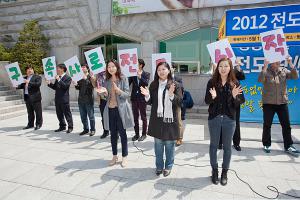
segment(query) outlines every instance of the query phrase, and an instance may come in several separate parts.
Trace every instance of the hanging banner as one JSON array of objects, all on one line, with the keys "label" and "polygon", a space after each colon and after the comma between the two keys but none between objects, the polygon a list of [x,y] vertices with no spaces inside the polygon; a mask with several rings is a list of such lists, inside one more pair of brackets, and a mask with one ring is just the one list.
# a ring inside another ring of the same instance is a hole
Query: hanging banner
[{"label": "hanging banner", "polygon": [[105,71],[106,67],[106,65],[103,54],[101,47],[100,47],[84,52],[87,63],[90,69],[93,73],[95,75],[104,71]]},{"label": "hanging banner", "polygon": [[[262,46],[258,46],[256,47],[234,47],[233,49],[237,57],[240,58],[243,64],[241,67],[245,73],[246,79],[243,81],[241,81],[242,88],[246,99],[245,103],[241,105],[241,121],[252,122],[263,122],[262,109],[262,100],[263,84],[258,82],[258,76],[262,69],[264,64],[264,55]],[[290,119],[292,124],[300,124],[300,114],[299,110],[300,100],[300,83],[299,79],[297,80],[287,80],[287,89]],[[289,46],[289,53],[292,58],[292,62],[299,71],[300,67],[300,46],[294,45],[296,46]],[[282,62],[282,66],[288,66],[286,62]],[[274,122],[278,123],[277,115],[274,119]]]},{"label": "hanging banner", "polygon": [[75,56],[71,58],[64,62],[64,64],[65,64],[70,75],[73,81],[77,82],[83,78],[83,74],[84,75],[82,70],[81,67],[79,60],[77,56]]},{"label": "hanging banner", "polygon": [[112,7],[113,15],[117,16],[118,15],[122,15],[140,13],[163,11],[183,9],[202,8],[210,7],[227,6],[231,5],[252,4],[266,2],[279,1],[277,0],[253,0],[249,1],[241,0],[229,0],[231,1],[225,0],[113,0]]},{"label": "hanging banner", "polygon": [[118,50],[118,58],[121,69],[123,75],[127,77],[137,76],[138,62],[138,57],[137,48],[132,49]]},{"label": "hanging banner", "polygon": [[[248,122],[263,122],[262,105],[262,99],[263,85],[258,82],[258,76],[262,69],[265,57],[260,35],[261,33],[278,29],[282,29],[286,40],[287,49],[289,54],[292,58],[292,61],[299,73],[300,65],[300,11],[300,5],[287,5],[285,6],[280,6],[257,8],[230,10],[226,11],[224,16],[225,22],[222,26],[224,28],[219,30],[219,34],[220,38],[227,37],[237,58],[241,59],[242,63],[241,67],[245,73],[246,79],[241,81],[246,101],[241,107],[241,121]],[[300,79],[296,80],[287,80],[287,90],[290,119],[292,124],[300,124],[300,114],[299,110],[300,100],[300,95],[299,91],[300,83]],[[287,66],[286,60],[280,63],[283,66]],[[273,121],[278,123],[278,119],[276,115]],[[278,60],[282,60],[284,56],[283,57]]]},{"label": "hanging banner", "polygon": [[18,62],[16,62],[5,66],[5,68],[7,72],[13,86],[14,87],[16,87],[21,84],[25,82],[24,81]]},{"label": "hanging banner", "polygon": [[42,59],[43,66],[45,78],[48,80],[54,80],[57,74],[56,67],[56,65],[55,56],[51,56],[53,57],[50,57]]},{"label": "hanging banner", "polygon": [[[253,8],[233,10],[227,10],[225,14],[226,23],[225,28],[225,35],[233,47],[235,43],[236,44],[249,46],[250,45],[255,46],[260,45],[260,33],[268,31],[282,28],[284,33],[287,40],[291,44],[299,44],[300,40],[300,15],[299,11],[300,9],[300,5],[284,5],[282,6],[277,6],[257,8]],[[220,31],[218,35],[223,35]]]}]

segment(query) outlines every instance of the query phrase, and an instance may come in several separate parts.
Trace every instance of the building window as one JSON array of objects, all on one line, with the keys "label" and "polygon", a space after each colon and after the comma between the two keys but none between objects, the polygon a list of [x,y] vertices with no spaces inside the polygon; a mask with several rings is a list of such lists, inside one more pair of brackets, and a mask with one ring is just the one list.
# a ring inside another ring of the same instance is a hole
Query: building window
[{"label": "building window", "polygon": [[218,28],[206,27],[204,28],[200,28],[166,40],[160,42],[160,53],[172,52],[172,60],[177,67],[177,71],[182,74],[186,73],[191,74],[210,74],[211,72],[210,61],[210,57],[206,45],[217,40],[218,34]]},{"label": "building window", "polygon": [[136,48],[138,49],[138,55],[142,55],[140,53],[141,46],[139,42],[130,40],[129,39],[114,35],[103,35],[85,44],[80,46],[81,56],[81,62],[86,63],[84,52],[100,46],[101,47],[106,61],[112,59],[118,59],[118,50]]}]

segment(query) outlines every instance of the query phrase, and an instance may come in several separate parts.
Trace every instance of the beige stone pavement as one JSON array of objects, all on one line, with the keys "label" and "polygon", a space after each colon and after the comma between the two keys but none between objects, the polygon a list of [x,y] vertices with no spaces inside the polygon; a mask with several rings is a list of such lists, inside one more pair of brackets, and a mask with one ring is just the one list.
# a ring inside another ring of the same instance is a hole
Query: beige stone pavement
[{"label": "beige stone pavement", "polygon": [[[109,137],[101,141],[99,137],[102,132],[100,125],[100,116],[96,117],[97,133],[92,137],[78,135],[82,127],[78,113],[74,113],[75,129],[72,134],[60,133],[53,133],[54,129],[58,128],[56,116],[53,111],[44,111],[44,125],[41,130],[21,130],[27,122],[26,116],[0,121],[0,199],[11,200],[57,200],[118,199],[252,199],[260,197],[252,192],[244,183],[240,182],[232,172],[229,173],[229,181],[228,186],[212,185],[210,181],[210,173],[209,160],[208,149],[209,145],[208,135],[204,127],[205,121],[195,120],[187,120],[183,146],[176,148],[175,162],[180,165],[174,166],[171,174],[168,178],[158,177],[154,174],[154,157],[145,156],[132,145],[131,138],[134,132],[128,129],[129,147],[128,167],[123,169],[119,164],[108,168],[108,162],[111,158],[111,149]],[[269,197],[273,197],[277,195],[267,190],[266,185],[274,185],[282,192],[300,196],[300,158],[293,157],[282,151],[283,145],[282,143],[272,143],[272,153],[266,155],[262,150],[262,146],[260,142],[262,128],[262,124],[250,124],[242,123],[241,129],[243,140],[241,144],[242,152],[233,151],[231,168],[237,171],[240,177],[247,182],[258,192]],[[153,155],[153,138],[147,137],[146,141],[135,143],[147,154]],[[300,148],[300,126],[293,126],[293,137],[296,143],[296,147]],[[275,141],[280,142],[281,138],[280,127],[276,124],[273,128],[273,137]],[[182,166],[183,164],[196,165],[205,167]],[[280,199],[289,198],[281,195]],[[223,152],[218,152],[220,158]]]}]

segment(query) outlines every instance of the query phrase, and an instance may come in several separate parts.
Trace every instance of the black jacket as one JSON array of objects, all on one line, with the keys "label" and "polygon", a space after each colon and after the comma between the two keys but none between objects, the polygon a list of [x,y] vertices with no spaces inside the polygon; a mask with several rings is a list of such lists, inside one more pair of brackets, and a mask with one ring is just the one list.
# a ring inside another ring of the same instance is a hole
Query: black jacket
[{"label": "black jacket", "polygon": [[[205,99],[206,104],[210,105],[208,110],[209,114],[208,120],[212,119],[219,115],[224,107],[222,106],[227,106],[226,109],[226,113],[225,113],[229,118],[234,119],[235,119],[236,115],[236,110],[240,104],[244,103],[245,99],[243,94],[239,95],[234,99],[232,95],[232,90],[228,83],[226,83],[225,88],[228,88],[226,89],[225,90],[225,99],[221,98],[224,97],[222,94],[222,88],[220,87],[215,87],[217,94],[217,96],[214,100],[209,92],[210,88],[213,88],[212,79],[210,79],[207,84]],[[239,86],[239,84],[236,85]]]},{"label": "black jacket", "polygon": [[79,81],[78,81],[76,86],[75,87],[78,91],[79,89],[78,103],[83,104],[93,104],[94,102],[94,95],[93,90],[94,92],[94,87],[92,83],[91,76],[89,75],[88,74],[87,79],[82,79]]},{"label": "black jacket", "polygon": [[237,80],[241,81],[239,80],[245,80],[245,75],[243,71],[241,70],[242,71],[238,71],[235,67],[234,72],[237,79]]},{"label": "black jacket", "polygon": [[[158,118],[157,116],[158,100],[158,87],[159,85],[153,81],[150,85],[149,90],[150,94],[150,98],[147,104],[152,105],[151,109],[151,113],[149,122],[148,131],[148,135],[163,140],[177,140],[179,137],[179,132],[180,132],[179,128],[178,117],[177,112],[181,105],[182,101],[182,93],[181,88],[177,82],[175,82],[176,87],[175,90],[174,94],[174,98],[172,102],[173,119],[173,123],[167,123],[163,122],[163,118]],[[167,94],[166,93],[166,88],[163,93],[163,97],[164,99]]]},{"label": "black jacket", "polygon": [[[40,89],[41,84],[42,82],[42,78],[38,75],[33,74],[28,85],[28,95],[25,95],[25,83],[20,84],[17,88],[18,89],[23,89],[24,95],[24,100],[30,102],[37,102],[42,100]],[[27,79],[27,76],[23,78],[26,79]]]},{"label": "black jacket", "polygon": [[55,80],[55,81],[54,85],[53,83],[48,84],[48,87],[53,88],[51,89],[55,90],[55,102],[58,103],[69,103],[69,88],[72,81],[71,77],[66,74],[65,74],[60,81]]},{"label": "black jacket", "polygon": [[132,83],[131,100],[138,100],[145,101],[144,98],[144,97],[141,93],[140,89],[141,85],[143,87],[147,87],[149,83],[150,75],[150,73],[143,71],[141,75],[141,78],[138,83],[138,78],[137,76],[131,77],[129,77],[129,87]]}]

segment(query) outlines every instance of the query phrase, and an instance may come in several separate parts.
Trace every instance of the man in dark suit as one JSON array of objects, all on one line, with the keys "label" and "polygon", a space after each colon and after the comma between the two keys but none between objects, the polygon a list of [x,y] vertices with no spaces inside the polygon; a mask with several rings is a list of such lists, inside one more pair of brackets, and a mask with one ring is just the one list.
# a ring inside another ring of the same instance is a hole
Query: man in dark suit
[{"label": "man in dark suit", "polygon": [[[129,85],[133,84],[132,85],[131,99],[133,115],[134,115],[134,124],[135,135],[132,139],[132,141],[143,141],[146,137],[147,128],[146,103],[144,96],[141,93],[140,87],[147,87],[149,83],[150,75],[151,74],[143,70],[145,63],[143,59],[138,59],[139,67],[138,71],[137,72],[137,76],[131,77],[129,79]],[[143,123],[142,133],[142,135],[140,138],[139,131],[139,112]]]},{"label": "man in dark suit", "polygon": [[71,77],[66,74],[67,69],[65,65],[66,64],[59,64],[57,67],[57,74],[56,79],[54,83],[52,83],[49,81],[47,81],[48,87],[52,88],[55,92],[55,101],[56,111],[57,117],[59,121],[59,128],[54,132],[60,132],[66,130],[66,127],[65,118],[68,124],[68,128],[67,133],[71,133],[73,130],[73,121],[71,112],[70,107],[69,92],[69,88],[72,81]]},{"label": "man in dark suit", "polygon": [[24,83],[23,83],[16,88],[19,89],[23,89],[24,93],[24,99],[26,103],[27,112],[28,116],[28,122],[27,126],[22,129],[26,129],[33,128],[34,126],[34,121],[36,116],[36,125],[35,130],[36,130],[40,129],[43,123],[42,110],[42,106],[41,102],[42,98],[41,95],[40,88],[42,81],[41,77],[39,75],[35,75],[33,67],[29,66],[25,67],[26,75],[24,78]]}]

